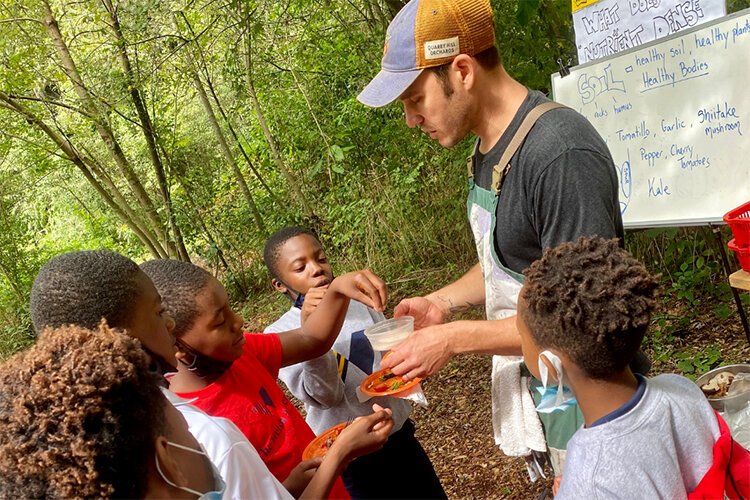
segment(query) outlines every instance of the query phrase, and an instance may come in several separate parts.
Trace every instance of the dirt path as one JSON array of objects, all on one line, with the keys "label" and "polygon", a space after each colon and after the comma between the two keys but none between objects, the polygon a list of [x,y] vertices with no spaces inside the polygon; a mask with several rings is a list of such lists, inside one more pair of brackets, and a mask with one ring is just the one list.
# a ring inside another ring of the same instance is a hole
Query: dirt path
[{"label": "dirt path", "polygon": [[[423,388],[429,403],[428,409],[416,407],[412,417],[416,422],[417,436],[430,457],[450,499],[494,499],[498,498],[535,499],[550,485],[550,480],[541,480],[534,484],[530,483],[522,460],[503,456],[494,444],[492,436],[490,388],[491,360],[489,356],[467,356],[456,357],[437,374],[423,382]],[[679,373],[677,356],[664,353],[695,353],[695,359],[699,359],[703,351],[717,349],[722,356],[713,365],[723,365],[750,361],[750,345],[747,341],[736,312],[728,319],[719,322],[707,306],[692,322],[689,327],[653,341],[646,341],[643,345],[657,347],[658,353],[650,347],[645,347],[645,352],[654,362],[651,375],[662,373]],[[691,316],[687,312],[673,308],[668,312],[672,318]]]},{"label": "dirt path", "polygon": [[490,384],[491,360],[490,356],[464,356],[455,358],[435,376],[424,382],[423,387],[430,406],[426,409],[417,407],[412,415],[417,425],[417,436],[430,457],[449,498],[472,498],[479,499],[502,498],[535,498],[550,482],[541,480],[534,484],[530,482],[522,459],[505,457],[494,444],[492,434]]},{"label": "dirt path", "polygon": [[[549,484],[549,480],[531,484],[522,461],[503,456],[494,444],[492,436],[490,386],[491,360],[490,356],[463,356],[454,359],[435,376],[425,381],[423,387],[429,403],[428,409],[416,408],[413,417],[417,425],[417,436],[430,457],[449,497],[453,499],[492,499],[496,498],[535,499]],[[673,340],[675,350],[693,350],[697,353],[710,346],[716,347],[721,354],[719,365],[750,361],[750,348],[736,313],[724,321],[718,321],[707,312],[687,330],[678,333]],[[679,373],[674,358],[656,359],[656,353],[646,348],[646,353],[654,360],[651,375],[668,372]]]}]

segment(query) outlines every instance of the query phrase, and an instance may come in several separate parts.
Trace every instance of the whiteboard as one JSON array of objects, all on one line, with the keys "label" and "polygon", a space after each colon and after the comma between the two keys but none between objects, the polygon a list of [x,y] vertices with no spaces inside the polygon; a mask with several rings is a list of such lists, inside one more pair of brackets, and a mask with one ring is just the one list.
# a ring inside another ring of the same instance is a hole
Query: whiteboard
[{"label": "whiteboard", "polygon": [[620,202],[624,225],[629,228],[698,225],[721,221],[726,212],[750,200],[750,8],[606,58],[572,68],[568,76],[552,75],[553,99],[577,110],[589,119],[607,143],[618,171]]}]

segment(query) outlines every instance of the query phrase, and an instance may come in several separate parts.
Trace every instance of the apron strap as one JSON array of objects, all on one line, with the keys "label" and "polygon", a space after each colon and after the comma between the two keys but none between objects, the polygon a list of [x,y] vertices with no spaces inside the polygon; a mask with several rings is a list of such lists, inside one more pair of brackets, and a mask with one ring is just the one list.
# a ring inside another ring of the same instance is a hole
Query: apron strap
[{"label": "apron strap", "polygon": [[472,149],[472,153],[467,157],[467,164],[468,176],[469,180],[472,180],[474,176],[474,165],[475,167],[474,159],[480,142],[476,139],[474,145]]},{"label": "apron strap", "polygon": [[498,164],[493,167],[492,184],[492,190],[496,196],[500,195],[502,185],[511,166],[510,160],[523,143],[526,137],[539,117],[548,111],[553,109],[567,107],[559,103],[551,101],[539,105],[532,109],[526,116],[505,150]]}]

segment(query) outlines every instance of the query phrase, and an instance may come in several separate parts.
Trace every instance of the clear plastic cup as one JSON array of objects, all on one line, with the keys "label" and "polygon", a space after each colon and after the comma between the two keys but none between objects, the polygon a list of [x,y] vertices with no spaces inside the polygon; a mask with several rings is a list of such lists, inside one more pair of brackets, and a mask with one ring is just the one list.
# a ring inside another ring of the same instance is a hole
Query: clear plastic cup
[{"label": "clear plastic cup", "polygon": [[404,341],[414,329],[414,318],[410,316],[401,316],[403,317],[388,319],[377,323],[365,329],[364,333],[370,342],[374,350],[379,351],[387,351]]}]

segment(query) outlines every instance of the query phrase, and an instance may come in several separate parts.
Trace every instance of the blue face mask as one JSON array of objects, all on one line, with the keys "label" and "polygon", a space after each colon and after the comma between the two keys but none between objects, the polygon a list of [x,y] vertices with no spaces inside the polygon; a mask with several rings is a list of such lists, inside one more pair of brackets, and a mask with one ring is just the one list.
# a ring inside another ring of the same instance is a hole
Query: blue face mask
[{"label": "blue face mask", "polygon": [[[549,351],[544,351],[539,354],[538,363],[542,386],[537,388],[542,397],[540,403],[536,406],[536,410],[541,413],[550,413],[558,410],[562,410],[569,406],[575,405],[576,401],[575,397],[570,389],[564,386],[563,381],[563,373],[562,362],[559,357]],[[551,363],[555,369],[558,385],[554,386],[552,385],[548,386],[549,372],[548,367],[541,357],[546,357]]]},{"label": "blue face mask", "polygon": [[298,294],[296,299],[294,301],[294,307],[301,309],[303,305],[305,296],[302,294]]},{"label": "blue face mask", "polygon": [[159,473],[164,480],[168,484],[174,487],[196,495],[199,499],[212,500],[221,500],[226,489],[226,485],[215,466],[208,457],[202,445],[200,450],[196,450],[186,446],[166,441],[169,445],[194,453],[204,456],[211,466],[214,482],[214,490],[203,493],[201,493],[196,490],[187,487],[179,486],[174,483],[165,476],[161,470],[158,457],[155,453],[156,466]]}]

